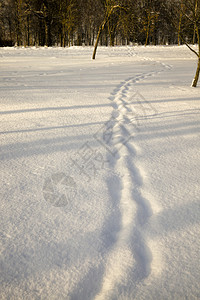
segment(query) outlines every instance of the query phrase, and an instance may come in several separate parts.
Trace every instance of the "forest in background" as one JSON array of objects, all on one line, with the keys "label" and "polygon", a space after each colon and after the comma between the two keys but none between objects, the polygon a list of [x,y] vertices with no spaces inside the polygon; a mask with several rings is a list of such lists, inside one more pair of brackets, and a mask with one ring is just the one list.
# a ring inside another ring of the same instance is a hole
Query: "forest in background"
[{"label": "forest in background", "polygon": [[0,0],[0,46],[63,46],[61,47],[69,46],[94,45],[99,29],[106,17],[105,15],[114,7],[102,31],[99,43],[106,46],[137,44],[147,45],[174,44],[180,44],[184,42],[191,43],[198,43],[199,15],[200,0],[104,0]]}]

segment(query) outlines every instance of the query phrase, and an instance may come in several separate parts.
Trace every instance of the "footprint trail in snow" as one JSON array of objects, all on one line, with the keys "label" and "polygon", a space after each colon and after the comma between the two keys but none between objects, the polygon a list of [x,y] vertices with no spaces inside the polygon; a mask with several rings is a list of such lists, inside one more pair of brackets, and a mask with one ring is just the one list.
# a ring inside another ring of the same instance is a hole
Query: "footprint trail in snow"
[{"label": "footprint trail in snow", "polygon": [[[137,166],[137,153],[139,150],[134,138],[140,132],[140,120],[148,115],[155,115],[157,111],[137,91],[133,92],[135,83],[160,73],[160,70],[151,72],[144,74],[140,74],[123,82],[115,89],[110,98],[114,109],[110,120],[106,124],[104,132],[99,140],[107,149],[109,154],[108,159],[110,163],[110,167],[120,174],[117,184],[112,177],[108,182],[108,189],[111,190],[110,195],[110,199],[113,203],[117,202],[115,198],[119,195],[119,204],[120,216],[119,225],[120,229],[116,234],[115,241],[107,255],[104,275],[102,280],[101,289],[95,300],[112,299],[118,290],[122,291],[127,282],[132,282],[132,287],[137,285],[151,274],[152,253],[145,238],[144,227],[153,213],[150,201],[142,196],[142,189],[144,181],[143,174],[143,170]],[[162,71],[169,68],[162,64]]]}]

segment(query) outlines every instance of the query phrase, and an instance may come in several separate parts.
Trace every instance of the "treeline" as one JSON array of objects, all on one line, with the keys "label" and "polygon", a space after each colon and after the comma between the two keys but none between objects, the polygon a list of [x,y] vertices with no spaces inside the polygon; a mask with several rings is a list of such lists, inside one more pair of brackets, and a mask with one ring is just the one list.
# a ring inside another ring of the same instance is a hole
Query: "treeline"
[{"label": "treeline", "polygon": [[14,45],[23,46],[50,46],[57,45],[61,46],[82,45],[94,45],[98,31],[104,19],[106,9],[110,6],[118,5],[120,9],[115,9],[106,24],[100,38],[100,45],[124,45],[132,43],[157,45],[160,44],[172,44],[181,43],[180,37],[182,33],[188,43],[194,43],[197,39],[194,28],[194,24],[188,20],[182,12],[187,9],[188,2],[192,6],[200,0],[191,0],[113,0],[0,0],[0,46],[10,46]]}]

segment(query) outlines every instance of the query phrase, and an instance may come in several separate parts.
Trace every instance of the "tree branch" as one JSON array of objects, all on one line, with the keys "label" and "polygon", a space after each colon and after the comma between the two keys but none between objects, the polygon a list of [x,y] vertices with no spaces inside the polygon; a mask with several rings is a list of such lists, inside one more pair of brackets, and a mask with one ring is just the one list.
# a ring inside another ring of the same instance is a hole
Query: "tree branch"
[{"label": "tree branch", "polygon": [[199,59],[199,54],[188,44],[182,36],[181,34],[180,37],[183,42]]}]

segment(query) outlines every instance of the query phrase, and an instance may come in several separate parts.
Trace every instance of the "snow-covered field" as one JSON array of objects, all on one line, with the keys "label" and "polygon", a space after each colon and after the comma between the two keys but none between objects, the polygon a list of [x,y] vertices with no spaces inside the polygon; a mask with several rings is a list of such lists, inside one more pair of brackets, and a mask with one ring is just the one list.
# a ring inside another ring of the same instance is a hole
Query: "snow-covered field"
[{"label": "snow-covered field", "polygon": [[92,48],[86,47],[64,49],[58,48],[32,48],[26,49],[0,48],[0,126],[1,144],[0,148],[1,170],[0,193],[0,299],[56,299],[85,300],[148,299],[159,300],[200,299],[200,199],[200,88],[190,88],[196,66],[196,57],[185,47],[134,47],[98,48],[96,61],[91,60]]}]

